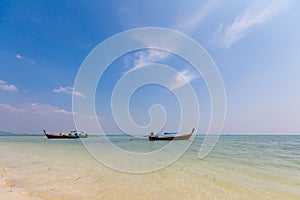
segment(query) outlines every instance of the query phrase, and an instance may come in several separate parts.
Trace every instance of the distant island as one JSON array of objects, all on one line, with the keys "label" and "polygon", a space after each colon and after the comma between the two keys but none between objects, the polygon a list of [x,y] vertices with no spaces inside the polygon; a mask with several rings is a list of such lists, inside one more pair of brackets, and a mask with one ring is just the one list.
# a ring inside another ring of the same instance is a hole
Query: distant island
[{"label": "distant island", "polygon": [[0,136],[40,136],[44,134],[38,134],[24,133],[11,133],[13,132],[0,131]]}]

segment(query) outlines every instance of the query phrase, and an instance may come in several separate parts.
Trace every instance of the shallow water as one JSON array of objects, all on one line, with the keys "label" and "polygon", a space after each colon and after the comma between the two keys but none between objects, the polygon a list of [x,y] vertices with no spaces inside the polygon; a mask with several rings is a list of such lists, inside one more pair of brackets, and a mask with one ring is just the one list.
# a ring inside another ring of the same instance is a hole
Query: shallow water
[{"label": "shallow water", "polygon": [[[119,172],[103,165],[87,152],[80,140],[48,140],[44,137],[0,137],[0,172],[8,183],[25,192],[24,196],[47,199],[174,199],[300,199],[300,136],[222,136],[209,156],[202,160],[197,157],[203,140],[203,136],[197,136],[190,148],[181,158],[171,165],[163,169],[154,172],[143,174],[134,174]],[[166,145],[165,141],[156,141],[150,142],[145,138],[135,138],[127,136],[111,136],[110,140],[116,145],[125,150],[139,153],[150,152]],[[183,141],[179,141],[175,143],[179,147]]]}]

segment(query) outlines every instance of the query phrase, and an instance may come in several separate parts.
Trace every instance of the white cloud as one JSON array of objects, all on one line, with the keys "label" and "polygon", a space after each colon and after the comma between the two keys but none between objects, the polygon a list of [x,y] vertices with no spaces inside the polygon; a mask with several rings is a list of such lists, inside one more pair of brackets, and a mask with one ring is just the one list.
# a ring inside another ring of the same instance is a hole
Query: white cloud
[{"label": "white cloud", "polygon": [[20,60],[22,60],[26,62],[28,62],[32,64],[36,64],[36,61],[31,59],[25,58],[26,57],[19,55],[21,54],[16,54],[16,58]]},{"label": "white cloud", "polygon": [[0,87],[2,90],[11,91],[17,91],[18,90],[16,86],[12,84],[8,84],[8,83],[2,80],[0,80]]},{"label": "white cloud", "polygon": [[149,50],[140,51],[136,52],[133,57],[131,56],[127,56],[124,62],[126,68],[131,68],[133,69],[138,68],[146,64],[153,63],[161,61],[166,58],[170,55],[168,52],[162,50],[152,49],[147,49]]},{"label": "white cloud", "polygon": [[[25,116],[32,115],[38,115],[43,116],[56,115],[69,116],[78,115],[78,113],[66,110],[49,104],[45,104],[31,103],[30,104],[26,103],[16,106],[14,106],[10,104],[0,103],[0,111],[5,111],[11,113],[17,114],[18,113],[23,113],[27,115]],[[104,117],[99,115],[93,116],[95,115],[79,115],[88,119],[93,119],[97,118],[97,120],[102,120],[106,118]]]},{"label": "white cloud", "polygon": [[13,113],[18,113],[37,114],[41,115],[52,114],[57,114],[72,115],[73,113],[48,104],[41,104],[35,103],[27,104],[23,104],[17,107],[14,106],[9,104],[5,104],[1,103],[0,106],[0,110],[7,111]]},{"label": "white cloud", "polygon": [[[136,69],[146,64],[150,63],[154,63],[162,61],[168,58],[172,53],[165,51],[157,49],[149,49],[152,47],[158,46],[175,52],[183,45],[181,40],[176,39],[169,35],[163,34],[159,37],[154,38],[150,37],[146,34],[141,34],[137,35],[132,35],[134,40],[138,41],[147,47],[150,47],[147,50],[139,51],[132,56],[125,56],[124,62],[125,68]],[[186,33],[194,31],[199,25],[215,8],[220,2],[219,0],[211,0],[206,3],[201,5],[194,9],[194,12],[189,13],[185,16],[180,16],[173,24],[172,28]],[[178,73],[183,75],[181,76],[177,76],[178,81],[175,83],[173,83],[174,88],[179,88],[186,84],[183,80],[192,80],[197,76],[191,76],[187,71],[183,71]],[[123,14],[129,10],[122,8],[122,13],[119,14]],[[180,77],[185,77],[185,79],[181,79]]]},{"label": "white cloud", "polygon": [[20,60],[24,59],[21,55],[17,54],[16,57],[18,59],[22,59]]},{"label": "white cloud", "polygon": [[[213,0],[209,1],[200,7],[196,8],[195,11],[183,17],[178,18],[175,22],[172,27],[173,29],[185,32],[191,32],[195,30],[199,25],[211,12],[213,8],[220,0]],[[168,58],[171,54],[169,52],[157,49],[149,49],[147,50],[139,51],[132,56],[125,57],[124,62],[125,67],[133,69],[138,68],[145,64],[159,62]],[[176,52],[182,45],[182,41],[172,37],[171,35],[163,34],[155,38],[149,37],[146,32],[143,36],[143,34],[132,35],[133,39],[138,41],[147,47],[151,48],[157,46],[168,49],[168,50]],[[129,11],[122,7],[122,11]]]},{"label": "white cloud", "polygon": [[197,78],[197,76],[191,73],[187,70],[183,70],[183,71],[178,72],[175,77],[175,80],[172,80],[170,84],[171,89],[174,90],[178,89],[182,87],[187,84],[188,84],[196,78]]},{"label": "white cloud", "polygon": [[86,97],[85,95],[80,92],[75,90],[73,87],[68,86],[66,87],[60,87],[57,89],[52,90],[53,92],[58,93],[70,94],[74,94],[74,95],[82,97]]},{"label": "white cloud", "polygon": [[63,93],[72,94],[73,90],[73,88],[68,86],[66,87],[59,87],[58,89],[54,89],[53,92],[58,93]]},{"label": "white cloud", "polygon": [[17,113],[24,112],[24,109],[18,108],[15,107],[9,104],[4,104],[0,103],[0,110],[8,111],[10,112]]},{"label": "white cloud", "polygon": [[234,43],[246,35],[251,29],[253,27],[260,24],[264,24],[280,14],[284,10],[288,4],[288,1],[267,1],[267,4],[258,3],[250,7],[244,11],[241,15],[237,16],[234,20],[230,25],[226,25],[223,23],[220,24],[217,30],[215,35],[221,46],[228,48]]},{"label": "white cloud", "polygon": [[73,90],[73,94],[77,96],[84,97],[85,99],[86,96],[80,92],[78,91]]},{"label": "white cloud", "polygon": [[[168,58],[172,54],[166,51],[161,50],[157,49],[149,49],[145,50],[139,51],[134,54],[134,56],[128,56],[124,61],[126,68],[130,68],[132,70],[139,69],[137,68],[141,67],[146,64],[160,62]],[[175,90],[180,88],[197,78],[197,75],[195,75],[191,73],[187,70],[182,70],[177,73],[172,82],[170,82],[170,86],[172,90]],[[167,43],[170,42],[166,39],[162,39],[152,43],[152,41],[147,39],[147,37],[144,41],[144,38],[139,38],[139,41],[146,45],[152,46],[157,43],[161,43],[159,44],[163,46],[165,45],[168,46]],[[171,49],[175,50],[176,49],[180,47],[180,41],[177,45],[175,41],[172,45]]]},{"label": "white cloud", "polygon": [[[73,116],[78,116],[78,114],[74,112],[66,110],[62,108],[48,104],[30,103],[26,103],[15,105],[4,103],[0,103],[0,112],[1,126],[2,130],[22,133],[26,132],[31,133],[42,133],[42,129],[57,131],[62,130],[66,131],[73,130],[75,126]],[[96,118],[100,121],[104,119],[104,117],[96,116],[82,115],[80,119],[85,119],[89,121]]]},{"label": "white cloud", "polygon": [[47,104],[43,104],[33,103],[29,105],[25,105],[24,108],[27,112],[29,112],[43,115],[54,114],[72,115],[73,113],[69,111],[64,110],[54,106]]},{"label": "white cloud", "polygon": [[1,128],[7,131],[23,133],[25,132],[32,133],[42,133],[43,129],[59,131],[60,130],[70,130],[74,129],[73,112],[68,111],[64,109],[51,105],[47,104],[31,103],[26,103],[15,105],[4,103],[0,103],[0,108]]}]

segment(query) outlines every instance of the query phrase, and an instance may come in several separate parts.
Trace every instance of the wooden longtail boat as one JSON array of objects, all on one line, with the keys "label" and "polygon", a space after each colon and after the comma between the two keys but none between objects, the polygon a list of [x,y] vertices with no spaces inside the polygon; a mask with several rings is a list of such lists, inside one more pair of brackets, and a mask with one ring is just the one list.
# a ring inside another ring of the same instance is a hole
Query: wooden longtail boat
[{"label": "wooden longtail boat", "polygon": [[83,133],[82,134],[78,134],[77,131],[72,131],[69,133],[52,134],[49,134],[45,131],[47,130],[43,130],[44,133],[48,139],[73,139],[82,138],[86,138],[88,137],[87,134]]},{"label": "wooden longtail boat", "polygon": [[194,132],[195,129],[193,128],[191,132],[192,133],[182,134],[170,134],[166,133],[163,135],[155,135],[152,133],[148,136],[149,141],[158,140],[185,140],[190,138]]}]

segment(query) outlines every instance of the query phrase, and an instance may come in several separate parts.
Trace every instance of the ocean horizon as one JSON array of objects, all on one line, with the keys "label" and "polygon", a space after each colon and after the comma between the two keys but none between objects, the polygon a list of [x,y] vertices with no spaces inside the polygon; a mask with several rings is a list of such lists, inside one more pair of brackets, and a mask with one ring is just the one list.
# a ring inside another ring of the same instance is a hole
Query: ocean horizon
[{"label": "ocean horizon", "polygon": [[[283,133],[285,132],[279,133],[231,133],[230,132],[226,133],[217,134],[215,135],[226,136],[293,136],[297,135],[296,136],[300,135],[300,131],[298,134],[297,132],[293,133]],[[14,132],[4,131],[0,131],[0,137],[3,136],[44,136],[46,135],[42,132],[44,131],[42,129],[40,133],[34,132],[36,133],[23,132],[25,133]],[[89,133],[90,136],[134,136],[148,136],[149,134],[150,133],[140,134],[135,134],[117,133],[109,132],[105,132],[103,133]],[[202,136],[210,135],[214,135],[215,134],[200,133],[202,132],[198,133],[195,133],[195,135]],[[52,133],[56,134],[60,132],[56,132],[52,131],[48,133]]]}]

